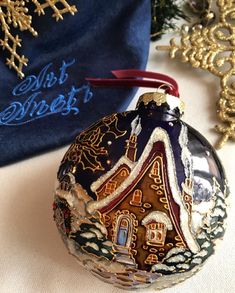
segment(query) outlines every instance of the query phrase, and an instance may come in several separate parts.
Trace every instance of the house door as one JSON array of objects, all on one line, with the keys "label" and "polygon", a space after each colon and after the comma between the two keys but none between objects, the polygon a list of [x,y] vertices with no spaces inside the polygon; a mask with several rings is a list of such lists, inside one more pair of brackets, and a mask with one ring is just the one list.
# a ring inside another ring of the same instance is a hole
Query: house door
[{"label": "house door", "polygon": [[128,240],[130,237],[130,222],[128,218],[124,217],[122,217],[119,222],[119,224],[117,228],[117,234],[116,241],[117,245],[123,246],[125,247],[129,246],[129,242]]}]

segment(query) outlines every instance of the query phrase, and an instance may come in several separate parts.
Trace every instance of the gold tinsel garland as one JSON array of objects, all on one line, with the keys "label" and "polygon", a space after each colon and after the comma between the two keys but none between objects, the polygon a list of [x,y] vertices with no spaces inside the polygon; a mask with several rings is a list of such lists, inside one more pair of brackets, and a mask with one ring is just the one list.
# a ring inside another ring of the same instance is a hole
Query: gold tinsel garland
[{"label": "gold tinsel garland", "polygon": [[53,16],[57,21],[63,19],[63,14],[67,13],[71,13],[73,16],[77,11],[76,6],[68,4],[67,0],[4,0],[0,0],[0,24],[2,32],[0,39],[0,45],[2,49],[7,51],[10,57],[6,58],[6,63],[9,67],[14,69],[17,73],[20,78],[24,78],[23,67],[28,65],[28,59],[24,55],[20,55],[18,52],[19,47],[21,47],[21,40],[18,35],[14,35],[10,32],[12,27],[17,28],[21,31],[27,30],[34,36],[38,35],[34,29],[32,25],[32,16],[28,14],[27,3],[32,2],[36,7],[34,11],[36,13],[40,16],[45,14],[45,9],[50,8],[53,10],[52,18]]},{"label": "gold tinsel garland", "polygon": [[170,40],[170,46],[157,46],[157,49],[165,50],[169,50],[171,59],[180,56],[182,62],[189,62],[193,67],[203,69],[208,71],[214,75],[220,78],[220,83],[221,89],[219,99],[217,104],[218,106],[217,112],[222,124],[215,127],[216,131],[221,134],[221,138],[217,144],[217,148],[221,148],[229,139],[235,141],[235,1],[231,0],[218,0],[216,3],[219,9],[219,20],[214,24],[208,27],[204,27],[197,25],[189,29],[187,26],[183,25],[181,31],[181,37],[180,44],[177,44],[174,38]]}]

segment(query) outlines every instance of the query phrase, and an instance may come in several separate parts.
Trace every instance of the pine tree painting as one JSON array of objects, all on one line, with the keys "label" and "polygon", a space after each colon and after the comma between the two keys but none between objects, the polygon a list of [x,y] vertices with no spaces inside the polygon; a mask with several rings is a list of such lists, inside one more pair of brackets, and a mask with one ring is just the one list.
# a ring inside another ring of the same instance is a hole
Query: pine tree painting
[{"label": "pine tree painting", "polygon": [[225,231],[224,222],[227,217],[226,206],[226,191],[222,193],[220,186],[215,178],[213,178],[214,183],[213,186],[213,192],[216,196],[213,197],[214,201],[214,205],[210,213],[204,217],[203,222],[204,223],[201,229],[196,238],[198,243],[200,247],[200,252],[195,254],[186,249],[182,248],[174,248],[170,250],[162,264],[157,264],[152,267],[153,272],[161,273],[166,275],[174,273],[185,272],[191,270],[196,266],[202,264],[208,257],[214,253],[215,241],[223,236]]}]

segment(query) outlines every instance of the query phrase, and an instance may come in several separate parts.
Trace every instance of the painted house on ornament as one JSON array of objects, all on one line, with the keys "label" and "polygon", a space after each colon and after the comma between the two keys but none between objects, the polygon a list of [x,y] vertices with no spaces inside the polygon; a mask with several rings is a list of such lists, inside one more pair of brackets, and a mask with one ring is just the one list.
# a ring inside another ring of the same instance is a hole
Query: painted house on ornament
[{"label": "painted house on ornament", "polygon": [[168,134],[165,130],[159,127],[155,128],[140,158],[136,162],[137,138],[141,130],[141,122],[138,116],[132,123],[132,131],[129,138],[126,143],[126,148],[125,155],[121,157],[111,170],[91,184],[91,190],[97,194],[97,201],[90,202],[87,207],[89,213],[99,212],[101,220],[107,229],[108,233],[108,237],[114,244],[116,261],[143,270],[150,271],[152,265],[162,261],[169,250],[174,247],[188,248],[194,253],[198,251],[199,247],[190,229],[191,209],[191,196],[181,193],[175,173],[175,163],[170,141]]}]

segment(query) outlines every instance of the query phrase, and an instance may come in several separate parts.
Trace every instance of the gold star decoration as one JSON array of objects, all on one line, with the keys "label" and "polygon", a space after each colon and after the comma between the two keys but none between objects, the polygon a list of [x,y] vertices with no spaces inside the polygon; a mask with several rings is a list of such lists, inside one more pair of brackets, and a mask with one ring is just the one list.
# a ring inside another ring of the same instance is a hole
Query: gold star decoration
[{"label": "gold star decoration", "polygon": [[17,73],[20,78],[24,78],[23,66],[27,66],[28,60],[25,56],[18,53],[18,50],[21,46],[21,40],[18,35],[14,35],[11,31],[12,28],[17,28],[21,31],[28,30],[35,38],[38,34],[34,29],[32,25],[32,16],[28,14],[27,3],[32,2],[36,8],[35,8],[34,12],[40,16],[45,14],[45,9],[50,8],[53,10],[52,18],[53,16],[57,21],[63,19],[63,14],[68,13],[74,15],[77,11],[76,6],[68,4],[67,0],[4,0],[0,0],[0,24],[2,32],[0,36],[0,45],[4,51],[5,49],[9,57],[6,58],[6,63],[9,68],[13,68]]},{"label": "gold star decoration", "polygon": [[175,58],[178,56],[182,62],[188,62],[195,68],[200,68],[206,70],[216,76],[219,77],[221,90],[217,104],[217,112],[222,124],[215,126],[215,130],[222,135],[216,146],[217,148],[221,148],[229,140],[235,141],[235,0],[218,0],[216,3],[218,7],[219,13],[218,21],[207,27],[203,27],[200,25],[196,25],[189,29],[189,27],[185,25],[182,26],[180,34],[181,39],[179,44],[177,44],[174,38],[170,40],[170,46],[157,46],[157,49],[164,50],[169,50],[170,58]]}]

